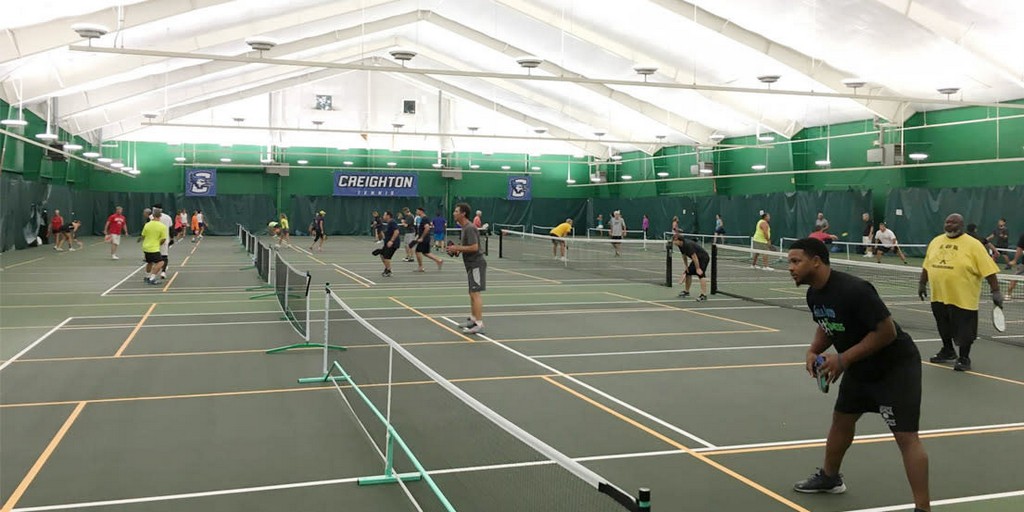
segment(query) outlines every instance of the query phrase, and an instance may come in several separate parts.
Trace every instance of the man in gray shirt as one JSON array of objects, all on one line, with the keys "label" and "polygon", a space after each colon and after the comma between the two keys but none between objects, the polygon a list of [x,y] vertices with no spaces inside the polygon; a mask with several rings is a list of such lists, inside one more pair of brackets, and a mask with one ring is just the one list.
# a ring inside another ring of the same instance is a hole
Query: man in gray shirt
[{"label": "man in gray shirt", "polygon": [[[626,225],[619,210],[615,210],[612,217],[609,221],[609,235],[612,240],[620,240],[624,238],[626,234]],[[622,243],[612,242],[616,256],[621,256],[620,248]]]},{"label": "man in gray shirt", "polygon": [[484,326],[482,315],[482,298],[481,294],[486,288],[486,261],[482,251],[478,229],[474,226],[469,217],[472,208],[466,203],[458,203],[455,208],[453,214],[455,222],[461,226],[461,236],[460,243],[449,242],[447,249],[448,254],[454,256],[462,253],[464,263],[467,273],[471,310],[471,314],[466,324],[462,325],[464,332],[471,334],[484,333]]}]

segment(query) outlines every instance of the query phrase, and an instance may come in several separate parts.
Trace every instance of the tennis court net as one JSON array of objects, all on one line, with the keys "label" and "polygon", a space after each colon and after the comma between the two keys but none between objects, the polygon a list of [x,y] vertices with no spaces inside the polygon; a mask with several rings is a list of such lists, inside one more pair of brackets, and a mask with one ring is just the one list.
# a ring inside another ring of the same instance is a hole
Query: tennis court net
[{"label": "tennis court net", "polygon": [[[786,254],[726,245],[713,245],[712,250],[711,275],[711,289],[713,294],[720,294],[771,305],[807,311],[805,297],[806,287],[797,288],[789,275]],[[888,307],[895,321],[905,329],[919,336],[936,337],[937,333],[929,302],[920,300],[917,291],[921,266],[877,263],[870,261],[847,260],[839,258],[829,258],[832,269],[855,275],[871,282]],[[1007,299],[1003,305],[1008,328],[1002,333],[995,330],[990,319],[993,307],[987,282],[982,284],[979,314],[979,338],[1024,346],[1024,286],[1015,286],[1011,293],[1009,289],[1011,283],[1021,284],[1024,277],[1007,274],[999,274],[1000,287]]]},{"label": "tennis court net", "polygon": [[[501,231],[499,241],[499,258],[530,263],[540,266],[569,269],[632,281],[652,283],[672,287],[672,246],[670,242],[658,240],[621,240],[574,238],[570,237],[562,238],[552,236],[510,231]],[[565,245],[565,257],[561,256],[560,243]]]},{"label": "tennis court net", "polygon": [[[385,321],[364,318],[327,286],[325,342],[349,347],[332,366],[331,380],[350,422],[337,425],[346,451],[338,454],[339,458],[363,454],[357,461],[366,466],[359,485],[386,484],[395,486],[390,498],[397,499],[404,495],[411,511],[545,510],[616,512],[627,510],[643,511],[638,500],[472,396],[497,393],[495,383],[474,382],[473,364],[437,357],[436,346],[402,346],[382,330],[389,328]],[[543,423],[549,419],[524,413],[521,408],[508,408],[524,418]],[[437,367],[430,366],[417,356],[429,357]]]},{"label": "tennis court net", "polygon": [[258,241],[257,244],[254,262],[257,272],[262,281],[270,283],[272,259],[272,249],[262,241]]},{"label": "tennis court net", "polygon": [[274,282],[275,294],[285,317],[297,332],[305,341],[309,341],[310,333],[310,314],[309,289],[311,278],[310,272],[302,272],[296,269],[281,257],[280,252],[273,252],[274,262]]}]

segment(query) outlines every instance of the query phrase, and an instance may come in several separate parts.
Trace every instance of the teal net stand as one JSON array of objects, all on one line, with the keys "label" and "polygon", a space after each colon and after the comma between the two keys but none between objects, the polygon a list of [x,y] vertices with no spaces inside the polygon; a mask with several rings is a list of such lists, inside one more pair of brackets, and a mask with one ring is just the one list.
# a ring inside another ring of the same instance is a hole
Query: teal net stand
[{"label": "teal net stand", "polygon": [[299,349],[319,348],[323,350],[323,362],[320,375],[316,377],[306,377],[298,379],[298,383],[309,383],[324,382],[330,379],[329,375],[328,350],[345,351],[346,347],[328,344],[329,316],[329,288],[325,296],[324,337],[322,344],[310,342],[310,300],[309,291],[311,276],[309,272],[301,273],[281,258],[279,254],[275,253],[275,277],[274,282],[275,292],[285,318],[302,338],[302,342],[269,349],[265,354],[274,354]]}]

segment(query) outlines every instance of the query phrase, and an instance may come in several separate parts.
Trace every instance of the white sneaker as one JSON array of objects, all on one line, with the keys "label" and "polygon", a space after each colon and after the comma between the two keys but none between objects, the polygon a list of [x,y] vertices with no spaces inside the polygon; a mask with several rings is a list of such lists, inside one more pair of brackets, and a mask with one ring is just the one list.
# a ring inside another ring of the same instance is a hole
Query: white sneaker
[{"label": "white sneaker", "polygon": [[767,266],[761,268],[766,271],[775,271],[775,269],[771,267]]},{"label": "white sneaker", "polygon": [[470,327],[463,329],[464,332],[468,334],[475,334],[484,332],[484,328],[482,324],[478,323],[473,323],[475,324]]},{"label": "white sneaker", "polygon": [[567,262],[567,258],[563,256],[563,257],[558,258],[558,260],[563,262]]},{"label": "white sneaker", "polygon": [[111,259],[114,260],[118,260],[119,258],[116,254],[114,255],[112,255]]},{"label": "white sneaker", "polygon": [[166,272],[161,272],[160,274],[160,278],[164,279],[168,276],[166,276]]},{"label": "white sneaker", "polygon": [[70,248],[69,249],[70,252],[75,252],[76,250],[76,249],[72,247]]}]

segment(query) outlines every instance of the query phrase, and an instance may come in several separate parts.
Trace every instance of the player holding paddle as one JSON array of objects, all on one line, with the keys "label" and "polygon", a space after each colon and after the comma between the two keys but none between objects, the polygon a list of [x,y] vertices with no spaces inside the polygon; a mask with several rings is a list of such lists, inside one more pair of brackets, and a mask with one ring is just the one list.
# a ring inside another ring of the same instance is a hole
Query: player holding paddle
[{"label": "player holding paddle", "polygon": [[[929,360],[934,363],[946,363],[955,361],[954,371],[969,371],[971,367],[970,353],[973,342],[977,336],[978,311],[982,277],[988,281],[994,306],[994,323],[999,327],[998,319],[1002,317],[1003,296],[997,278],[999,268],[979,241],[969,236],[964,236],[964,219],[959,213],[952,213],[945,220],[944,229],[945,233],[936,237],[929,243],[920,277],[918,293],[922,301],[927,297],[927,283],[931,283],[931,307],[943,345],[942,349]],[[953,343],[959,347],[959,358]],[[1005,330],[1005,320],[1002,325]]]},{"label": "player holding paddle", "polygon": [[[789,272],[797,285],[810,285],[805,298],[817,327],[806,357],[806,368],[812,377],[824,376],[824,382],[833,383],[845,374],[839,387],[827,440],[823,467],[808,478],[795,484],[794,490],[803,493],[842,493],[847,489],[839,470],[845,454],[853,441],[856,423],[863,413],[879,413],[892,432],[900,450],[917,511],[929,511],[928,457],[918,436],[921,398],[921,366],[920,355],[910,336],[901,329],[871,283],[858,277],[831,269],[828,250],[820,240],[805,238],[794,242],[788,253]],[[831,346],[836,348],[836,353],[825,352]],[[820,365],[814,364],[821,357]]]}]

